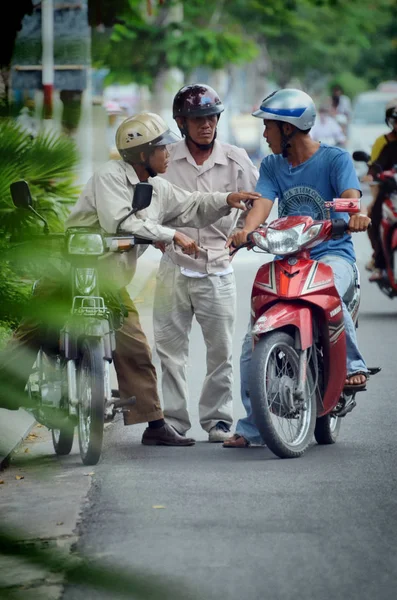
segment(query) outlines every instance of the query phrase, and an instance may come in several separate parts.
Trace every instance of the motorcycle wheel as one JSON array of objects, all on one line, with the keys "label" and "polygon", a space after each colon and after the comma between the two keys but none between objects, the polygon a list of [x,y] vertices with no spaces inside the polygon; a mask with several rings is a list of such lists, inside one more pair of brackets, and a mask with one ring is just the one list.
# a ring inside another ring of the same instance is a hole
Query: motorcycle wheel
[{"label": "motorcycle wheel", "polygon": [[83,341],[81,358],[78,368],[78,395],[79,399],[78,412],[78,432],[81,461],[86,465],[95,465],[99,460],[102,449],[104,421],[105,396],[104,381],[104,369],[102,344],[99,340],[93,339],[87,339]]},{"label": "motorcycle wheel", "polygon": [[74,425],[69,423],[61,429],[53,429],[51,430],[53,446],[56,454],[60,456],[68,455],[71,451],[73,446],[74,436]]},{"label": "motorcycle wheel", "polygon": [[313,435],[316,421],[317,409],[311,374],[308,370],[308,375],[304,405],[294,413],[289,409],[288,399],[291,395],[299,376],[299,356],[294,347],[294,338],[283,331],[275,331],[259,339],[255,347],[251,361],[250,370],[250,396],[254,420],[265,443],[272,452],[281,458],[295,458],[301,456],[313,441]]},{"label": "motorcycle wheel", "polygon": [[341,424],[341,420],[339,417],[332,415],[324,415],[324,416],[317,418],[314,433],[315,439],[319,445],[327,445],[335,443],[339,434]]}]

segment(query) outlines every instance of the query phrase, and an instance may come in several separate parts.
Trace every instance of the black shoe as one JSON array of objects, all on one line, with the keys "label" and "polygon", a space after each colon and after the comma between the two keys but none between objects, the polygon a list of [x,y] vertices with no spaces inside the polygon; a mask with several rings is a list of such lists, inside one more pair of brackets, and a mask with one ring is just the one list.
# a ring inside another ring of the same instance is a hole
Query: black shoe
[{"label": "black shoe", "polygon": [[142,444],[147,445],[155,445],[178,446],[191,446],[195,444],[195,440],[181,435],[169,424],[165,423],[161,428],[153,428],[147,427],[142,436]]}]

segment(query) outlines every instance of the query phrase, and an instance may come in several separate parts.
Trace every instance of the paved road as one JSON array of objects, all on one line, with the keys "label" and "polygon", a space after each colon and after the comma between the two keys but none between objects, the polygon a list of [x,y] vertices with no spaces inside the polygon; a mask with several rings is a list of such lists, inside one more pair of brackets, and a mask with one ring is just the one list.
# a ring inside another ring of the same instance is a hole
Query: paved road
[{"label": "paved road", "polygon": [[[232,600],[346,599],[353,600],[373,599],[394,600],[397,596],[397,516],[396,369],[394,339],[397,332],[397,304],[384,297],[366,281],[363,263],[370,251],[365,234],[354,238],[363,276],[363,293],[359,332],[360,345],[369,365],[382,365],[382,373],[371,380],[368,393],[359,395],[359,406],[343,422],[338,443],[331,447],[314,446],[301,459],[286,461],[278,459],[265,449],[228,450],[206,442],[206,435],[198,426],[196,404],[204,374],[203,362],[204,348],[198,328],[193,329],[189,375],[194,426],[191,432],[199,442],[192,448],[152,448],[139,445],[143,427],[124,428],[120,420],[108,428],[102,462],[95,468],[95,481],[81,526],[80,550],[126,568],[133,566],[158,574],[166,586],[167,578],[180,577],[201,600],[223,597]],[[240,344],[247,324],[250,286],[261,257],[241,252],[235,262],[239,291],[239,304],[235,348],[235,362],[237,367]],[[64,600],[109,597],[70,588],[65,591]],[[238,377],[235,383],[235,419],[243,414],[239,401]]]}]

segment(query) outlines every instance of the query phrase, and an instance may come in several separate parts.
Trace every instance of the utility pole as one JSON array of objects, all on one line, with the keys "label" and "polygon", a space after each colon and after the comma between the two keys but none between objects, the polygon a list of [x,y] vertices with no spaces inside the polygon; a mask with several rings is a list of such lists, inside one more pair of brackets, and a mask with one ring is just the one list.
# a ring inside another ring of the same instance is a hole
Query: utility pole
[{"label": "utility pole", "polygon": [[41,4],[42,10],[42,83],[44,96],[43,105],[44,110],[43,114],[45,119],[52,119],[53,98],[54,76],[54,13],[53,0],[42,0]]}]

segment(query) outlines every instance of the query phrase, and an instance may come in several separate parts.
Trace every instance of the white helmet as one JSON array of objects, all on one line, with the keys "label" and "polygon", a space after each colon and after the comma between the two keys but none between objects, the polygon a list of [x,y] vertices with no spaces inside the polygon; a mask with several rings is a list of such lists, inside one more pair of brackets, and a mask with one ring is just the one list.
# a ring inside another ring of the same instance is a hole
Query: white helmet
[{"label": "white helmet", "polygon": [[310,129],[314,125],[316,114],[316,109],[313,101],[311,97],[303,91],[296,89],[287,89],[289,88],[275,91],[264,99],[261,104],[260,109],[252,113],[253,116],[263,119],[290,123],[299,129],[303,131]]}]

